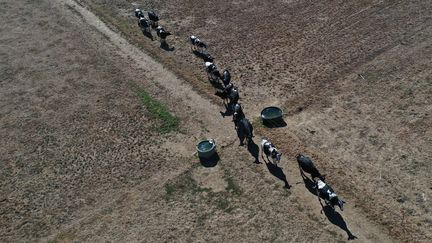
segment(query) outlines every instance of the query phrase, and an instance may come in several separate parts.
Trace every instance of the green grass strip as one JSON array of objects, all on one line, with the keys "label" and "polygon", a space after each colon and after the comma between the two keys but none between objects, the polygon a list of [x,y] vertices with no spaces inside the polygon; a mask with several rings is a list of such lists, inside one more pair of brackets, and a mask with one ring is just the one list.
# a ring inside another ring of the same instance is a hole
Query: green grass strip
[{"label": "green grass strip", "polygon": [[154,99],[143,89],[137,89],[137,93],[142,103],[146,108],[150,114],[152,118],[159,119],[160,123],[157,128],[158,132],[164,134],[172,132],[178,131],[180,123],[180,119],[171,114],[166,106],[160,102]]}]

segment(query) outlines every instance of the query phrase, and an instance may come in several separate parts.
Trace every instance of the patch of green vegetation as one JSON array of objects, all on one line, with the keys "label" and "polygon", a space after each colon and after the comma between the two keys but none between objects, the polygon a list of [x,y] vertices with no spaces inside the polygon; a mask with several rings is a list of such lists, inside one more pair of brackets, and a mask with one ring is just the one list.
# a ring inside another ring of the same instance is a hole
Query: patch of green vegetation
[{"label": "patch of green vegetation", "polygon": [[231,176],[227,170],[225,170],[224,173],[224,178],[227,183],[227,185],[226,190],[236,195],[241,195],[242,193],[242,189],[236,184]]},{"label": "patch of green vegetation", "polygon": [[367,72],[362,75],[368,83],[369,82],[375,82],[381,79],[382,79],[383,75],[382,72],[367,71]]},{"label": "patch of green vegetation", "polygon": [[124,19],[117,18],[115,17],[115,13],[109,8],[108,8],[102,4],[89,2],[91,3],[87,3],[91,8],[93,12],[97,15],[101,17],[107,22],[111,24],[115,24],[116,27],[122,32],[126,34],[127,33],[134,33],[134,30],[136,30],[135,25],[131,25],[130,22],[123,18]]},{"label": "patch of green vegetation", "polygon": [[165,186],[165,199],[168,201],[174,197],[177,194],[183,195],[188,193],[194,195],[194,194],[198,194],[204,192],[210,192],[211,190],[212,189],[200,187],[197,183],[192,177],[192,174],[190,170],[189,170],[178,177],[175,181],[166,183]]},{"label": "patch of green vegetation", "polygon": [[234,206],[230,206],[224,210],[224,212],[229,213],[230,213],[236,208]]},{"label": "patch of green vegetation", "polygon": [[[216,197],[215,198],[215,204],[218,209],[226,211],[230,206],[230,204],[227,198],[222,195],[218,193]],[[216,195],[216,193],[212,194],[215,195]]]},{"label": "patch of green vegetation", "polygon": [[297,209],[298,211],[303,212],[304,210],[304,208],[302,206],[298,205],[297,204]]},{"label": "patch of green vegetation", "polygon": [[179,119],[171,114],[166,106],[160,102],[154,99],[143,89],[137,89],[137,93],[142,103],[146,108],[149,112],[152,117],[160,121],[157,131],[163,134],[178,131],[180,123]]},{"label": "patch of green vegetation", "polygon": [[320,218],[315,215],[317,214],[309,213],[307,214],[309,218],[316,222],[320,222],[321,221]]},{"label": "patch of green vegetation", "polygon": [[173,186],[170,184],[165,184],[165,187],[166,197],[169,198],[172,196],[175,190]]},{"label": "patch of green vegetation", "polygon": [[284,193],[282,195],[286,197],[289,197],[291,195],[291,191],[289,190],[284,189]]},{"label": "patch of green vegetation", "polygon": [[[193,164],[191,168],[171,181],[170,181],[164,185],[165,189],[165,197],[166,201],[175,200],[179,200],[181,201],[185,200],[189,203],[194,202],[194,203],[212,205],[218,210],[224,211],[226,213],[230,213],[237,207],[231,203],[232,196],[242,194],[242,190],[233,180],[228,171],[224,171],[224,178],[227,184],[226,189],[228,191],[214,192],[209,188],[200,187],[197,182],[193,177],[193,172],[199,164]],[[198,217],[197,225],[201,225],[207,216]]]},{"label": "patch of green vegetation", "polygon": [[273,185],[274,183],[274,181],[267,178],[264,178],[264,182],[270,185]]},{"label": "patch of green vegetation", "polygon": [[76,233],[77,233],[75,229],[71,229],[69,230],[63,231],[58,234],[55,238],[55,239],[47,241],[50,243],[61,242],[69,242],[74,241],[74,240],[76,237]]},{"label": "patch of green vegetation", "polygon": [[272,229],[272,234],[270,236],[269,242],[279,242],[278,239],[280,235],[280,229],[279,229],[277,224],[273,221],[271,224],[270,228]]},{"label": "patch of green vegetation", "polygon": [[378,145],[378,137],[379,139],[378,135],[370,135],[368,139],[371,144],[374,145]]},{"label": "patch of green vegetation", "polygon": [[261,117],[256,117],[258,118],[253,119],[252,124],[253,128],[265,128],[265,127],[262,121]]},{"label": "patch of green vegetation", "polygon": [[205,81],[201,76],[197,75],[194,77],[197,77],[195,78],[201,82],[205,83]]},{"label": "patch of green vegetation", "polygon": [[208,215],[209,214],[202,214],[198,216],[196,222],[197,222],[197,226],[200,227],[204,226],[205,224],[206,219],[207,221]]},{"label": "patch of green vegetation", "polygon": [[327,232],[331,235],[336,238],[338,235],[338,233],[332,230],[328,230],[327,228]]}]

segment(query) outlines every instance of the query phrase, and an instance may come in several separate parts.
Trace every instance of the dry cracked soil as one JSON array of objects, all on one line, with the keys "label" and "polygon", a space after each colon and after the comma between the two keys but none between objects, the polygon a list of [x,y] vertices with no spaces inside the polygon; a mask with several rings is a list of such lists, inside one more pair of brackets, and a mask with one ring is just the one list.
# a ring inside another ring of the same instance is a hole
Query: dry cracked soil
[{"label": "dry cracked soil", "polygon": [[[427,1],[388,1],[378,0],[344,1],[202,1],[194,0],[142,1],[108,0],[75,1],[71,0],[0,0],[0,183],[0,242],[343,242],[355,236],[357,242],[430,242],[432,222],[431,204],[432,98],[432,5]],[[241,102],[248,117],[255,127],[255,144],[263,137],[269,137],[284,154],[279,168],[264,162],[256,145],[240,147],[230,117],[222,117],[223,106],[206,80],[202,61],[191,53],[187,39],[192,33],[207,42],[218,67],[231,69],[234,83],[240,87]],[[297,152],[309,155],[347,204],[343,212],[321,207],[308,182],[301,179],[295,160]],[[160,23],[174,34],[167,39],[172,51],[160,49],[158,42],[141,35],[132,10],[137,7],[156,10],[161,16]],[[270,105],[280,106],[284,110],[286,127],[271,129],[261,125],[258,117],[261,109]],[[200,139],[212,137],[217,140],[219,160],[213,164],[201,163],[195,153],[195,145]]]}]

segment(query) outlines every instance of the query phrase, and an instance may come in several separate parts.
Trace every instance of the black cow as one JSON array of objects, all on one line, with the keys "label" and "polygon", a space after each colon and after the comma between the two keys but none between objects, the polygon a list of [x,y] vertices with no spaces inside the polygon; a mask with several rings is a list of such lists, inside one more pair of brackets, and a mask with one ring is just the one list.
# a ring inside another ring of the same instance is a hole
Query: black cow
[{"label": "black cow", "polygon": [[225,69],[222,75],[222,80],[225,87],[229,85],[231,80],[231,76],[229,71],[226,69]]},{"label": "black cow", "polygon": [[233,106],[238,103],[239,99],[239,95],[238,88],[234,86],[232,86],[232,87],[227,90],[226,89],[227,95],[227,97],[229,101],[228,106]]},{"label": "black cow", "polygon": [[199,52],[198,56],[202,58],[204,62],[213,62],[214,60],[214,59],[208,51],[204,50],[200,52]]},{"label": "black cow", "polygon": [[244,145],[243,140],[244,142],[245,138],[248,145],[252,142],[253,134],[253,129],[252,125],[247,118],[246,119],[245,117],[235,122],[235,127],[239,137],[240,142],[240,146]]},{"label": "black cow", "polygon": [[302,178],[303,177],[305,177],[304,172],[311,174],[312,178],[313,179],[318,178],[322,180],[323,182],[325,179],[326,178],[322,175],[320,173],[313,163],[311,159],[305,155],[299,154],[296,156]]}]

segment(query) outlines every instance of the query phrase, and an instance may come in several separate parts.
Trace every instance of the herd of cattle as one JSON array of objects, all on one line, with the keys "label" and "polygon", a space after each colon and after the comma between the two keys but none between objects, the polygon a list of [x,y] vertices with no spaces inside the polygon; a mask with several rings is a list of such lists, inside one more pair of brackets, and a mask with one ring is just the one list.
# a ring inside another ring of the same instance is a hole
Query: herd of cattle
[{"label": "herd of cattle", "polygon": [[[239,93],[238,89],[231,81],[231,77],[230,72],[226,69],[221,73],[215,63],[213,58],[207,51],[208,45],[197,37],[193,35],[189,37],[192,51],[195,55],[203,59],[206,72],[210,83],[215,89],[215,94],[223,99],[226,111],[221,113],[222,116],[228,116],[232,115],[235,129],[240,140],[240,146],[244,145],[244,139],[249,144],[253,142],[253,129],[252,125],[246,117],[239,101]],[[340,199],[331,187],[325,183],[325,178],[318,170],[313,163],[311,159],[299,153],[296,157],[300,170],[301,175],[303,179],[308,179],[305,172],[311,175],[314,186],[313,186],[319,199],[324,199],[325,204],[333,208],[338,205],[342,211],[343,209],[344,201]],[[151,29],[155,30],[157,35],[160,39],[161,45],[167,45],[166,39],[171,33],[165,30],[159,23],[159,17],[152,9],[147,12],[148,20],[141,9],[135,9],[135,15],[138,19],[138,25],[144,34],[153,38],[151,34]],[[278,150],[268,139],[264,138],[261,142],[261,152],[266,155],[267,159],[276,166],[280,160],[282,155]]]}]

